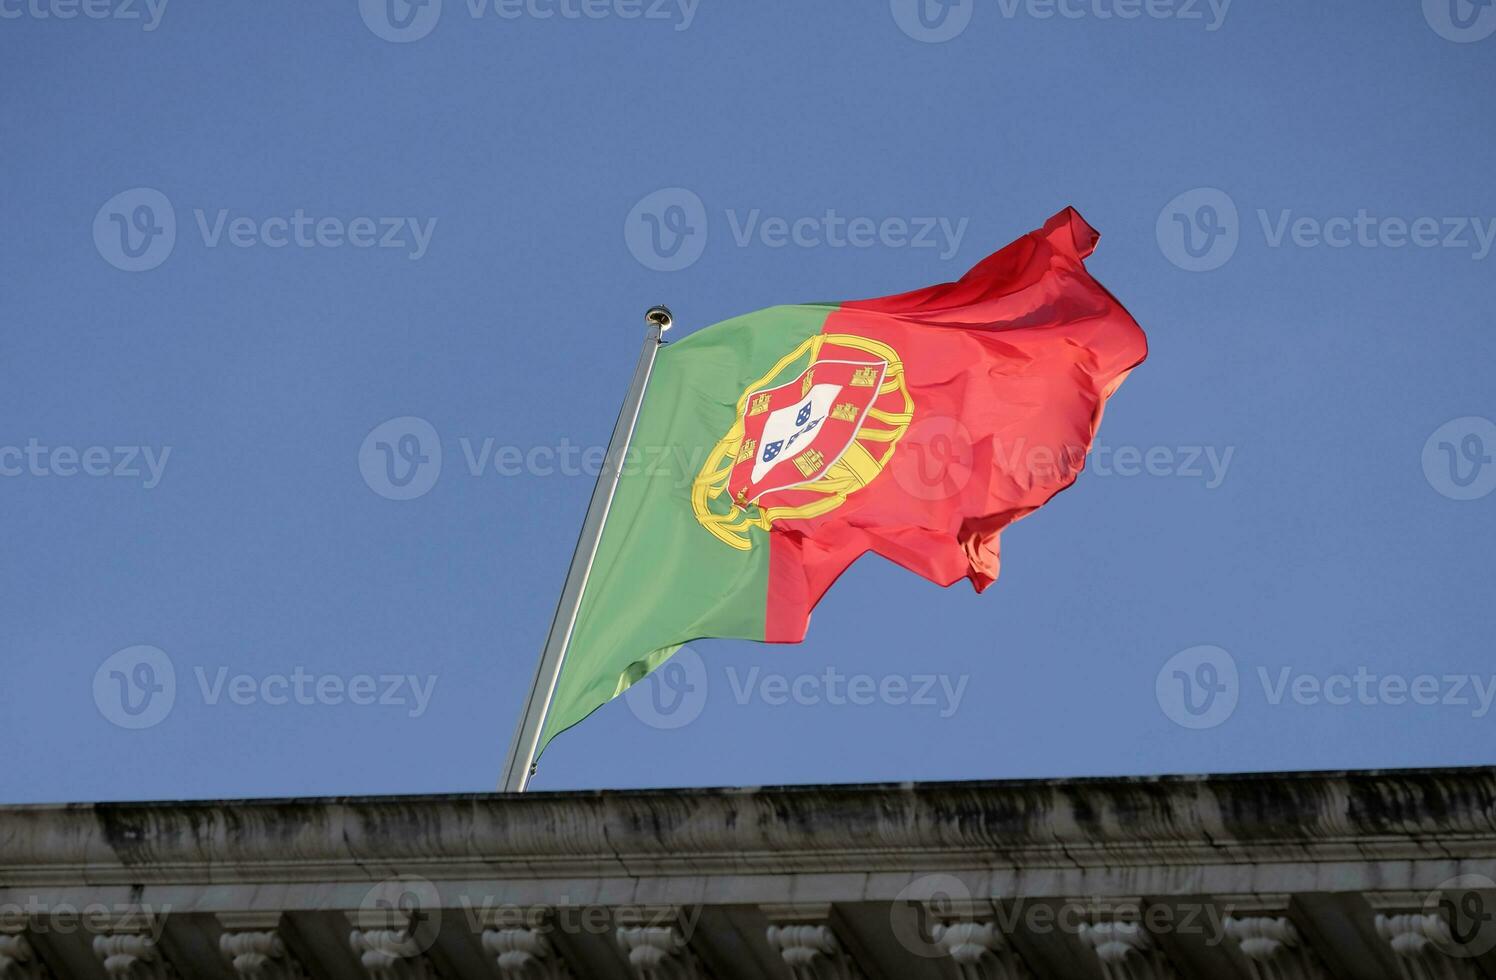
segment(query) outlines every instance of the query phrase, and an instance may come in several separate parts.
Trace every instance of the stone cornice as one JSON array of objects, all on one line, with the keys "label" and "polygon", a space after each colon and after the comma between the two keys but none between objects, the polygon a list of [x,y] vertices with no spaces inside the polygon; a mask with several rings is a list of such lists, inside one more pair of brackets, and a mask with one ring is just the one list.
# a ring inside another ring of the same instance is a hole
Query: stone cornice
[{"label": "stone cornice", "polygon": [[1496,773],[1488,768],[1371,772],[495,795],[0,807],[0,973],[93,980],[239,975],[284,978],[364,975],[382,980],[480,977],[733,980],[788,972],[805,980],[852,980],[919,973],[936,958],[967,980],[1068,976],[1185,978],[1250,974],[1265,978],[1496,977]]},{"label": "stone cornice", "polygon": [[367,881],[393,870],[447,879],[702,875],[747,872],[757,875],[884,871],[1084,869],[1172,866],[1275,865],[1496,857],[1496,770],[1469,768],[1325,773],[636,791],[16,806],[0,808],[0,889],[81,881],[96,885],[150,882]]},{"label": "stone cornice", "polygon": [[462,878],[478,875],[718,874],[748,868],[760,874],[868,869],[1021,868],[1294,862],[1496,856],[1496,772],[1482,768],[1368,772],[794,787],[430,796],[11,806],[0,809],[0,888],[82,879],[98,884],[144,881],[367,880],[387,865]]}]

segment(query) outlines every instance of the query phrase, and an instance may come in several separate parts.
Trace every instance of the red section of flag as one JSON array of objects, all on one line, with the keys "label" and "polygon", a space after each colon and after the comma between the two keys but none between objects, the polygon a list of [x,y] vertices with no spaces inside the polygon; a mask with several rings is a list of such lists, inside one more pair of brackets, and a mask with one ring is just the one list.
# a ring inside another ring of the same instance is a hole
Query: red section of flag
[{"label": "red section of flag", "polygon": [[956,282],[884,298],[843,304],[825,323],[823,334],[848,333],[887,343],[899,353],[914,408],[913,420],[883,473],[836,509],[820,517],[779,521],[771,528],[766,640],[792,643],[803,639],[811,610],[838,576],[863,553],[873,551],[943,586],[967,577],[979,592],[995,581],[999,570],[999,532],[1075,481],[1088,453],[1107,399],[1148,352],[1143,332],[1118,301],[1090,276],[1084,264],[1099,236],[1072,207],[988,258]]}]

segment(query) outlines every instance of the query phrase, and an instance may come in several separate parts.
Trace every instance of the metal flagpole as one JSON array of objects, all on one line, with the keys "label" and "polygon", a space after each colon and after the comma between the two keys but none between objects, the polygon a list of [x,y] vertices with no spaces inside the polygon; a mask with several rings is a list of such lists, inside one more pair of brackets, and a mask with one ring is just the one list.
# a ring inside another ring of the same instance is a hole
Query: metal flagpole
[{"label": "metal flagpole", "polygon": [[505,792],[524,792],[533,773],[540,739],[608,513],[618,485],[625,456],[629,446],[663,333],[672,326],[672,315],[665,306],[655,306],[646,313],[648,328],[636,370],[619,414],[603,466],[594,489],[556,611],[508,756],[499,790]]}]

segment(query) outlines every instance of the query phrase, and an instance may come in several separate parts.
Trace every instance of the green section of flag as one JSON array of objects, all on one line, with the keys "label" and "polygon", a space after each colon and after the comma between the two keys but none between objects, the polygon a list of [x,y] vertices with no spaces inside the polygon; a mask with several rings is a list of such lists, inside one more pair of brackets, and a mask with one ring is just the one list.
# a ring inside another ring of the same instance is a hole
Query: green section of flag
[{"label": "green section of flag", "polygon": [[608,517],[543,733],[540,747],[659,666],[684,643],[704,636],[763,639],[768,575],[767,532],[755,529],[755,547],[745,553],[721,543],[696,521],[690,502],[691,485],[710,451],[736,420],[737,401],[746,388],[802,342],[820,331],[833,305],[780,306],[728,320],[665,346],[658,354],[622,476]]}]

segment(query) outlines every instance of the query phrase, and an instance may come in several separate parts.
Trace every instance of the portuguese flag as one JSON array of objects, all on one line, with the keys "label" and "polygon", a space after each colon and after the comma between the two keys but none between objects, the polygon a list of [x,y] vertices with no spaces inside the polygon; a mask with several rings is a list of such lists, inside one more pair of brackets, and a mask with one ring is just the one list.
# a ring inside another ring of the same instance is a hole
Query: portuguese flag
[{"label": "portuguese flag", "polygon": [[950,283],[874,300],[775,307],[716,324],[660,349],[544,728],[540,747],[657,667],[685,642],[712,636],[795,643],[804,638],[812,609],[840,574],[864,553],[874,552],[944,587],[965,577],[980,593],[999,575],[999,532],[1071,484],[1083,466],[1107,399],[1146,354],[1146,337],[1128,313],[1084,268],[1099,236],[1074,209],[1067,209]]}]

